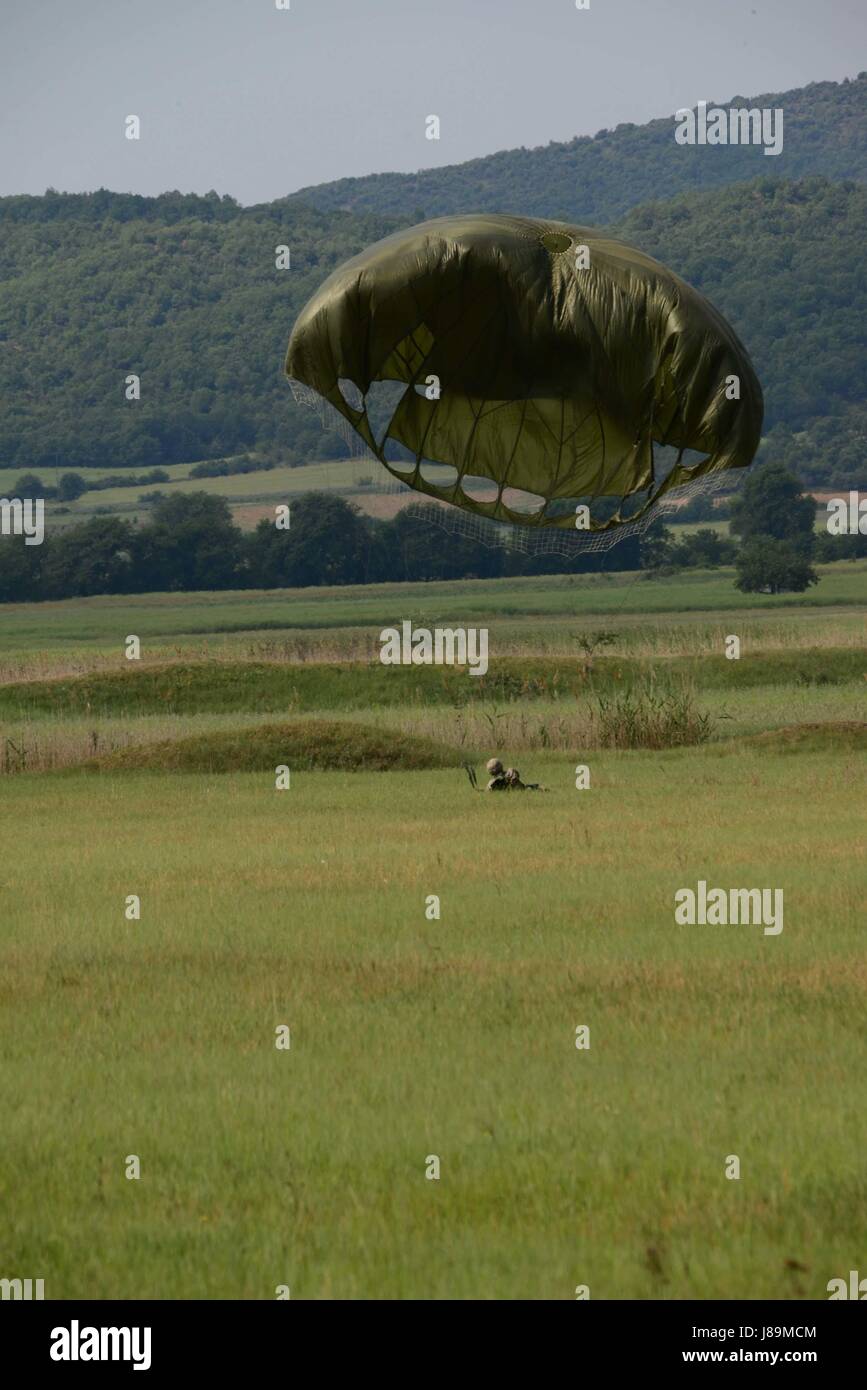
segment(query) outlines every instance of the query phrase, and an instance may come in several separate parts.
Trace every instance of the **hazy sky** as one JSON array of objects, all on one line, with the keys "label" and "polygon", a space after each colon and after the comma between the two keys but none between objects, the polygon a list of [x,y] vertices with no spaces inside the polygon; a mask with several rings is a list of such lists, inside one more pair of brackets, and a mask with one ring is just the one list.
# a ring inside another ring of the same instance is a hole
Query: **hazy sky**
[{"label": "hazy sky", "polygon": [[[0,194],[107,188],[152,194],[167,190],[231,193],[245,204],[277,198],[308,184],[384,170],[413,171],[522,145],[534,146],[630,121],[640,123],[705,98],[715,102],[850,76],[867,67],[867,0],[590,0],[590,10],[577,12],[574,0],[292,0],[289,11],[277,10],[275,0],[0,0]],[[123,122],[129,113],[141,117],[141,140],[126,140]],[[430,113],[441,117],[440,142],[426,140],[424,121]]]}]

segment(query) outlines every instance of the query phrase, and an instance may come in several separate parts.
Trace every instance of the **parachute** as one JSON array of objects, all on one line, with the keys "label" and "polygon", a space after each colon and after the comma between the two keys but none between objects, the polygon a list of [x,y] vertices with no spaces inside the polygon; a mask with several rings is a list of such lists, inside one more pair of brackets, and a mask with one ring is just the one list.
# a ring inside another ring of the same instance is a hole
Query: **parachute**
[{"label": "parachute", "polygon": [[[390,235],[339,267],[304,306],[291,334],[284,370],[301,396],[326,401],[391,474],[417,492],[470,514],[513,527],[583,531],[586,537],[644,526],[661,500],[749,465],[759,444],[763,410],[761,387],[744,347],[720,313],[695,290],[650,256],[587,227],[513,216],[486,214],[438,218]],[[377,420],[373,406],[377,383],[395,383],[384,420]]]}]

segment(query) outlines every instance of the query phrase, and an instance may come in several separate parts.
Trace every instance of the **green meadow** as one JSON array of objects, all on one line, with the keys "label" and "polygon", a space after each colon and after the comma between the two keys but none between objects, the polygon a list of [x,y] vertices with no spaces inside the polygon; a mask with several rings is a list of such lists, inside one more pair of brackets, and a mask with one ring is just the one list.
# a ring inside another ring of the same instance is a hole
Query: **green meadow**
[{"label": "green meadow", "polygon": [[[736,618],[748,633],[772,627],[787,646],[828,645],[829,623],[845,624],[850,642],[863,645],[867,596],[867,560],[816,566],[822,582],[803,595],[740,594],[734,589],[732,569],[692,570],[666,579],[648,579],[640,572],[312,588],[289,590],[125,595],[0,606],[3,634],[0,680],[9,662],[20,654],[53,652],[69,661],[93,649],[116,653],[129,632],[148,639],[142,659],[157,651],[193,647],[213,656],[247,636],[259,643],[327,633],[338,649],[347,636],[409,619],[416,624],[487,623],[492,644],[502,636],[508,649],[528,655],[575,648],[572,634],[611,628],[611,619],[617,619],[619,640],[632,645],[649,634],[671,639],[681,629],[700,623],[725,636]],[[682,650],[693,651],[693,636],[688,635]]]},{"label": "green meadow", "polygon": [[[139,492],[159,487],[172,492],[202,489],[225,496],[262,492],[275,493],[287,487],[294,492],[331,486],[352,486],[358,473],[369,475],[372,470],[372,463],[364,467],[359,459],[321,460],[294,468],[287,465],[258,470],[251,473],[201,478],[191,477],[192,463],[158,465],[169,477],[168,483],[106,489],[84,495],[74,503],[68,504],[73,512],[90,511],[94,506],[116,504],[127,507],[136,500]],[[38,476],[47,486],[56,486],[63,475],[71,470],[67,466],[45,467],[39,465]],[[86,468],[80,473],[86,482],[97,481],[110,476],[122,476],[123,469],[105,467]],[[25,470],[0,466],[0,492],[8,492]],[[146,466],[131,471],[137,475],[149,472]],[[208,462],[233,462],[235,457]]]},{"label": "green meadow", "polygon": [[[826,566],[819,586],[802,597],[739,596],[725,570],[650,582],[623,575],[268,593],[149,595],[0,608],[0,814],[7,851],[0,880],[6,1266],[44,1277],[47,1298],[269,1298],[285,1284],[297,1299],[571,1299],[586,1284],[592,1298],[825,1299],[827,1281],[863,1266],[867,1235],[867,956],[864,949],[867,563]],[[490,671],[383,667],[377,660],[379,629],[405,620],[490,627]],[[761,924],[677,925],[674,894],[703,880],[711,887],[782,889],[784,930],[766,935]],[[547,790],[499,797],[474,792],[461,765],[498,754]],[[141,661],[123,657],[128,634],[142,638]],[[741,636],[740,660],[724,657],[727,635]],[[125,1178],[128,1155],[140,1158],[140,1181]],[[576,788],[576,767],[589,768],[590,787]]]},{"label": "green meadow", "polygon": [[[390,477],[372,460],[347,458],[319,461],[295,467],[282,465],[250,472],[211,477],[192,477],[190,463],[161,466],[169,481],[90,490],[74,501],[46,500],[46,516],[53,531],[88,520],[94,516],[109,513],[127,520],[147,520],[148,504],[139,499],[158,490],[168,495],[203,491],[226,498],[232,508],[252,504],[274,504],[309,490],[335,491],[354,498],[360,493],[371,493],[376,490],[372,483],[391,483]],[[0,468],[0,495],[10,495],[23,469]],[[39,466],[38,475],[44,485],[55,487],[68,468]],[[118,469],[95,468],[81,473],[87,483],[118,474]],[[143,468],[133,471],[141,475],[149,470]]]}]

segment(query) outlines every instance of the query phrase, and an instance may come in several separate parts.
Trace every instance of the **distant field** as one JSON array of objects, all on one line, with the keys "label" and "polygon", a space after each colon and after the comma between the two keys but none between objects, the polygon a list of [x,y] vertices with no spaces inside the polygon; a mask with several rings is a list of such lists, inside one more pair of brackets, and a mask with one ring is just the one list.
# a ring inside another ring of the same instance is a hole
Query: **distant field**
[{"label": "distant field", "polygon": [[[133,632],[164,652],[171,643],[179,656],[193,648],[214,655],[216,641],[255,646],[254,639],[277,641],[277,633],[309,642],[318,633],[352,628],[369,649],[370,630],[407,620],[430,626],[484,621],[503,633],[509,653],[576,649],[571,633],[622,625],[634,641],[659,629],[708,625],[708,614],[715,614],[714,641],[732,631],[731,622],[781,625],[791,641],[795,625],[812,625],[813,645],[825,645],[830,624],[850,635],[844,641],[863,642],[867,590],[867,560],[818,567],[822,583],[802,595],[741,595],[733,586],[733,570],[693,571],[665,580],[647,580],[639,573],[379,585],[268,591],[234,591],[101,597],[34,604],[0,605],[4,641],[0,671],[30,653],[50,654],[69,661],[87,648],[116,653],[126,635]],[[681,650],[689,650],[694,637],[681,637]]]},{"label": "distant field", "polygon": [[[239,510],[236,519],[243,525],[248,508],[266,502],[272,503],[307,490],[333,490],[350,494],[368,509],[375,504],[376,486],[391,485],[392,479],[377,462],[357,458],[315,462],[295,468],[283,467],[221,477],[191,478],[192,464],[170,465],[162,470],[170,474],[170,482],[89,491],[76,501],[64,503],[49,500],[45,507],[50,526],[62,528],[105,511],[131,519],[147,517],[148,507],[139,502],[140,494],[160,490],[168,494],[202,491],[227,498]],[[36,469],[44,484],[55,485],[65,471],[80,471],[83,477],[98,478],[125,471],[117,469],[71,470],[63,468]],[[22,469],[0,469],[0,493],[10,492]],[[358,479],[373,479],[371,486],[364,486]],[[138,473],[149,471],[142,468],[131,471]]]},{"label": "distant field", "polygon": [[[358,477],[372,476],[374,465],[350,459],[331,462],[315,463],[297,468],[283,467],[222,477],[190,478],[188,465],[184,474],[170,484],[157,484],[143,488],[119,488],[86,494],[74,504],[76,513],[87,514],[94,506],[127,507],[136,504],[139,492],[160,489],[169,494],[203,491],[234,500],[252,500],[262,497],[278,497],[311,489],[344,488],[357,485]],[[384,470],[375,465],[380,477],[388,477]]]},{"label": "distant field", "polygon": [[[44,483],[51,486],[56,486],[61,476],[70,471],[79,473],[86,480],[98,480],[108,476],[130,474],[139,475],[150,471],[152,467],[159,467],[163,471],[168,473],[172,484],[187,478],[191,469],[196,465],[192,463],[143,465],[130,470],[118,467],[75,468],[68,465],[46,466],[31,469],[0,467],[0,490],[7,491],[23,472],[35,472]],[[117,489],[119,493],[130,492],[135,496],[136,488],[130,489]],[[230,462],[238,456],[231,457],[213,462]],[[98,495],[105,496],[106,492]],[[214,480],[202,480],[208,482]]]},{"label": "distant field", "polygon": [[[714,518],[700,522],[681,523],[677,521],[675,516],[666,518],[666,524],[671,527],[675,539],[681,539],[702,530],[712,529],[717,531],[720,536],[728,537],[730,533],[730,525],[727,518]],[[826,531],[827,513],[825,509],[818,509],[814,529],[818,535]]]},{"label": "distant field", "polygon": [[665,517],[665,523],[671,530],[676,541],[703,530],[714,530],[721,536],[729,536],[729,521],[725,516],[698,522],[681,522],[677,520],[677,512]]},{"label": "distant field", "polygon": [[[0,490],[7,492],[24,472],[35,472],[45,485],[56,486],[61,476],[68,472],[79,472],[85,481],[96,480],[109,476],[122,474],[126,472],[138,474],[150,471],[150,466],[144,466],[129,470],[114,467],[76,468],[65,464],[54,467],[41,465],[33,469],[0,467]],[[174,480],[186,478],[193,464],[184,463],[175,465],[154,465],[162,468]],[[130,490],[134,496],[136,489]],[[100,492],[99,496],[106,495]]]}]

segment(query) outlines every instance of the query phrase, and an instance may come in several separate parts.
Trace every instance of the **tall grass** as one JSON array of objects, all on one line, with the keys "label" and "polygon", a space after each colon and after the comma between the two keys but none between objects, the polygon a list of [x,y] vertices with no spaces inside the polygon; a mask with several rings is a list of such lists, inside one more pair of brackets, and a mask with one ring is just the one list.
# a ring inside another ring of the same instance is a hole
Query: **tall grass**
[{"label": "tall grass", "polygon": [[[340,721],[351,727],[360,722],[380,729],[424,737],[451,746],[472,761],[498,754],[509,761],[548,750],[570,756],[600,746],[600,721],[591,697],[569,700],[538,700],[531,704],[486,702],[460,708],[421,704],[339,711]],[[186,714],[127,714],[0,720],[0,776],[69,767],[119,750],[224,731],[251,729],[296,716],[289,709],[278,712],[256,711]],[[864,712],[849,686],[777,686],[730,692],[702,692],[701,702],[713,725],[712,738],[726,742],[776,728],[823,725],[831,729],[859,717]],[[303,717],[336,717],[333,710],[305,710]]]},{"label": "tall grass", "polygon": [[[380,650],[380,625],[340,625],[275,631],[217,632],[208,635],[146,636],[134,613],[118,614],[111,643],[78,640],[71,629],[68,641],[51,632],[52,614],[31,605],[34,629],[44,622],[45,638],[42,649],[12,648],[14,625],[6,624],[4,650],[0,655],[0,686],[32,680],[59,679],[124,668],[123,637],[131,631],[143,636],[142,667],[173,663],[265,663],[276,666],[377,661]],[[708,621],[691,614],[673,615],[663,621],[622,614],[611,626],[616,636],[603,655],[654,660],[675,657],[718,657],[730,632],[740,635],[744,656],[810,649],[865,649],[865,622],[863,614],[804,610],[788,620],[775,615],[730,614],[723,620]],[[579,640],[599,627],[591,618],[582,622],[574,616],[504,617],[491,613],[481,624],[488,627],[492,664],[514,658],[570,659],[577,670],[587,664]],[[4,623],[11,610],[1,610]],[[438,625],[448,625],[441,613]]]},{"label": "tall grass", "polygon": [[676,689],[660,690],[649,684],[606,693],[597,691],[590,715],[595,733],[594,743],[598,746],[611,749],[659,749],[698,744],[708,741],[713,735],[714,722],[711,714],[696,707],[694,692],[687,686]]}]

